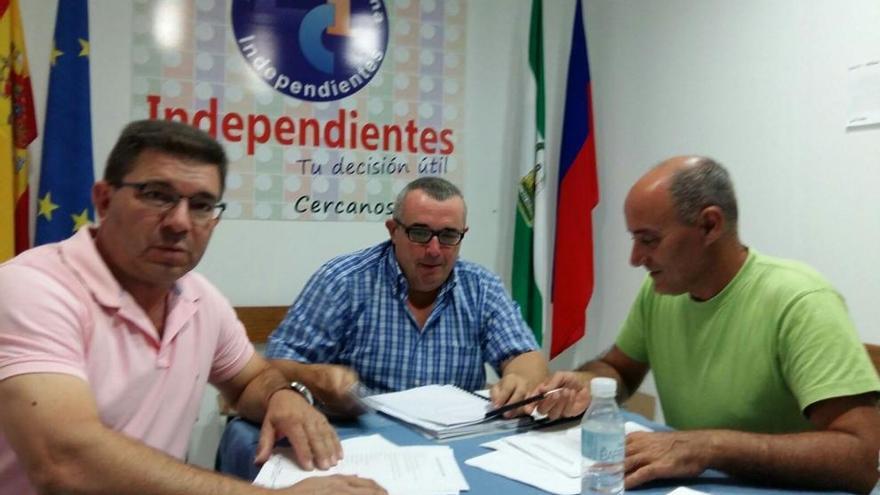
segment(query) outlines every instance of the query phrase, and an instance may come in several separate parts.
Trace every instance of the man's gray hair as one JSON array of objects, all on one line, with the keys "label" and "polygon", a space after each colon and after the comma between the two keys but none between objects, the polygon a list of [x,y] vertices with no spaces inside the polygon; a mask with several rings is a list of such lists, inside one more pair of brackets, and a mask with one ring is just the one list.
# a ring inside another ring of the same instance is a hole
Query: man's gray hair
[{"label": "man's gray hair", "polygon": [[[437,201],[444,201],[454,197],[461,197],[463,201],[463,196],[459,188],[449,181],[440,177],[430,176],[416,179],[410,182],[399,192],[394,203],[392,216],[395,220],[402,221],[403,207],[404,200],[409,192],[416,190],[421,190],[430,198]],[[466,217],[466,204],[465,206],[465,219]]]},{"label": "man's gray hair", "polygon": [[702,210],[710,206],[717,206],[722,212],[731,230],[736,231],[738,216],[738,210],[733,183],[727,170],[719,163],[709,157],[699,157],[696,165],[682,169],[672,176],[670,191],[674,207],[679,218],[685,224],[692,225],[696,223]]}]

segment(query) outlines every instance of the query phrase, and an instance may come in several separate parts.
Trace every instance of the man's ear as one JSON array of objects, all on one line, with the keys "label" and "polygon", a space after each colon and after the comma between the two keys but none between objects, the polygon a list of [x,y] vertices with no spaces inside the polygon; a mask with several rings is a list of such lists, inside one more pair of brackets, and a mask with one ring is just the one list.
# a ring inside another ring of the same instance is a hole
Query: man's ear
[{"label": "man's ear", "polygon": [[726,220],[722,211],[718,206],[710,206],[703,209],[700,213],[698,224],[704,236],[706,245],[712,244],[722,236],[726,229]]},{"label": "man's ear", "polygon": [[113,191],[113,187],[107,182],[102,180],[95,183],[92,188],[92,199],[98,219],[102,219],[106,215],[111,199]]},{"label": "man's ear", "polygon": [[396,222],[393,218],[389,217],[385,222],[386,229],[387,229],[389,233],[389,237],[393,237],[393,234],[395,230],[398,226]]}]

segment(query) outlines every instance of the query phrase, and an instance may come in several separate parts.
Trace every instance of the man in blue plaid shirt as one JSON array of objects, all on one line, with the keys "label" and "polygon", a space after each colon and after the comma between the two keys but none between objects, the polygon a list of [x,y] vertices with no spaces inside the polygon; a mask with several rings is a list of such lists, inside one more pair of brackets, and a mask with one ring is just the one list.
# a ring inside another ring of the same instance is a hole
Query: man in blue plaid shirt
[{"label": "man in blue plaid shirt", "polygon": [[427,177],[410,182],[398,195],[392,218],[385,222],[391,239],[378,245],[329,261],[314,274],[283,320],[270,337],[266,354],[285,374],[307,386],[328,409],[345,415],[352,407],[350,391],[360,382],[374,392],[401,390],[428,384],[452,384],[471,391],[485,387],[484,363],[490,363],[501,378],[491,389],[491,401],[497,406],[520,400],[548,375],[547,364],[517,306],[507,294],[499,278],[481,266],[458,259],[460,244],[467,230],[465,202],[458,188],[443,178]]}]

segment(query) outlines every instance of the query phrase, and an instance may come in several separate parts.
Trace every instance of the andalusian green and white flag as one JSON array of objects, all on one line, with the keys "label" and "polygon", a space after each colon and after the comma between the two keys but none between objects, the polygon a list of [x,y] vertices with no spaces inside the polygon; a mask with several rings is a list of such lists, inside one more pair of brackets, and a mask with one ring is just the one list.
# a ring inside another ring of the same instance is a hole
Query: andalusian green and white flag
[{"label": "andalusian green and white flag", "polygon": [[512,295],[520,306],[526,321],[532,329],[539,345],[543,345],[543,309],[546,292],[546,223],[541,215],[544,207],[544,135],[545,125],[542,8],[541,0],[532,0],[528,54],[529,73],[522,76],[526,79],[524,129],[521,141],[522,145],[517,200],[512,271]]}]

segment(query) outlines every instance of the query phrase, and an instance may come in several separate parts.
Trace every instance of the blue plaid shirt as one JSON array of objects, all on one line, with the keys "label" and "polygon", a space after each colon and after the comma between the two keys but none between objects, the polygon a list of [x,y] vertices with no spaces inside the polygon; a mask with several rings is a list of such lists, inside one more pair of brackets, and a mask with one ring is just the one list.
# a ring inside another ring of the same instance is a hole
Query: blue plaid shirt
[{"label": "blue plaid shirt", "polygon": [[461,260],[457,261],[449,278],[441,288],[432,311],[421,331],[407,307],[408,282],[399,267],[390,240],[376,246],[330,260],[314,274],[281,323],[269,338],[266,356],[275,359],[289,359],[301,362],[341,364],[353,368],[366,386],[378,392],[393,391],[429,384],[453,384],[468,390],[481,389],[485,384],[484,362],[489,362],[497,371],[504,361],[525,352],[536,350],[537,345],[515,302],[508,296],[499,278],[481,266]]}]

